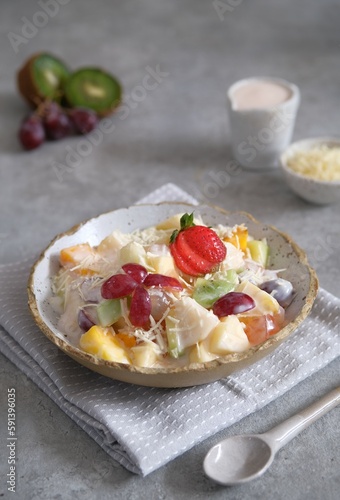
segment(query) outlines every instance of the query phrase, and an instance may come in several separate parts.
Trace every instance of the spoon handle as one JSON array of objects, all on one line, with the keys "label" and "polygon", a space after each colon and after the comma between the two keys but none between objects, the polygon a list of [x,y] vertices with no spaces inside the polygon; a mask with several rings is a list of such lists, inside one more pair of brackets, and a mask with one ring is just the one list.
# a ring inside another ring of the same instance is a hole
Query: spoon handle
[{"label": "spoon handle", "polygon": [[319,400],[314,403],[310,406],[285,421],[266,433],[262,434],[273,447],[275,452],[277,451],[295,437],[303,430],[326,413],[335,407],[340,403],[340,386],[330,392]]}]

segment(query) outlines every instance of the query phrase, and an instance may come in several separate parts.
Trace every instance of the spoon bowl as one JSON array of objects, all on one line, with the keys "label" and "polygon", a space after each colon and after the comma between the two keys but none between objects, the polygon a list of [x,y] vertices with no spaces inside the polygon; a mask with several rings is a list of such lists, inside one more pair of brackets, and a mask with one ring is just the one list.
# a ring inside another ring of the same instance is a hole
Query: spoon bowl
[{"label": "spoon bowl", "polygon": [[232,485],[241,484],[257,478],[263,474],[273,462],[276,452],[311,424],[340,403],[340,387],[338,387],[313,404],[264,434],[232,436],[222,441],[211,448],[204,459],[203,466],[205,474],[216,482],[223,485]]},{"label": "spoon bowl", "polygon": [[223,484],[228,483],[229,485],[243,483],[252,480],[259,476],[269,467],[273,460],[274,454],[270,446],[265,439],[259,435],[242,435],[240,436],[234,436],[220,442],[211,449],[206,456],[203,465],[206,475],[213,479],[218,483]]}]

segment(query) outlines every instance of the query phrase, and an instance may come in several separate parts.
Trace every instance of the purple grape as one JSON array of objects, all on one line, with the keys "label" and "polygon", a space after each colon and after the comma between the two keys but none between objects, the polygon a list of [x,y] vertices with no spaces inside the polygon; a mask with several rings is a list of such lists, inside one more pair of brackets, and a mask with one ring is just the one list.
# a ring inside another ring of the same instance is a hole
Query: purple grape
[{"label": "purple grape", "polygon": [[46,114],[44,120],[44,125],[47,137],[51,140],[59,140],[72,134],[73,130],[72,124],[69,118],[66,114],[62,112],[60,108],[56,106],[48,106]]},{"label": "purple grape", "polygon": [[240,314],[249,310],[254,309],[255,305],[253,298],[246,294],[241,292],[229,292],[221,297],[214,303],[213,308],[213,312],[219,317],[224,317],[229,315]]},{"label": "purple grape", "polygon": [[283,308],[287,308],[292,301],[294,294],[293,285],[288,281],[281,278],[277,278],[279,279],[270,280],[261,284],[260,288],[266,292],[272,295]]},{"label": "purple grape", "polygon": [[75,108],[70,111],[69,115],[75,130],[79,134],[86,134],[94,130],[98,123],[98,118],[95,112],[89,109],[83,108]]},{"label": "purple grape", "polygon": [[80,309],[78,315],[78,324],[81,329],[86,332],[87,331],[95,324],[86,312],[82,309]]},{"label": "purple grape", "polygon": [[33,114],[26,118],[23,122],[20,128],[19,133],[19,139],[24,149],[28,150],[32,150],[37,148],[44,142],[46,137],[44,128],[41,120],[39,116],[35,114]]}]

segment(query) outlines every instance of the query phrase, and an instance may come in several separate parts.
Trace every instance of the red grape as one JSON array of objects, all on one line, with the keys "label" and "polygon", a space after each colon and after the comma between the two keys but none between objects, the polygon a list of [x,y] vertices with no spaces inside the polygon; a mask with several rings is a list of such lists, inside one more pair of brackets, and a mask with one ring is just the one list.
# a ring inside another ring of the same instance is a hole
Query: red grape
[{"label": "red grape", "polygon": [[72,124],[69,118],[66,114],[62,112],[60,108],[55,106],[50,106],[47,110],[46,115],[44,118],[44,125],[47,137],[51,140],[59,140],[72,134],[73,130]]},{"label": "red grape", "polygon": [[83,108],[75,108],[70,111],[69,115],[72,122],[74,126],[76,132],[80,134],[86,134],[90,132],[97,126],[98,122],[98,118],[95,112],[89,109]]},{"label": "red grape", "polygon": [[40,146],[44,142],[45,138],[45,131],[40,118],[38,115],[33,114],[25,119],[22,124],[19,131],[19,139],[23,147],[27,150],[32,150]]},{"label": "red grape", "polygon": [[132,297],[130,308],[129,318],[132,324],[137,327],[141,327],[145,326],[149,319],[151,312],[151,301],[150,296],[146,289],[142,286],[138,285],[133,294]]},{"label": "red grape", "polygon": [[143,283],[148,273],[146,269],[141,265],[133,263],[128,263],[124,265],[123,264],[122,268],[126,274],[130,276],[138,283]]},{"label": "red grape", "polygon": [[131,276],[124,274],[119,274],[111,276],[107,281],[106,280],[103,284],[101,288],[101,293],[103,298],[106,299],[120,298],[125,297],[131,294],[138,285],[138,284]]},{"label": "red grape", "polygon": [[171,288],[179,290],[183,290],[183,287],[179,281],[175,278],[168,276],[160,274],[148,274],[143,283],[145,286],[149,287],[153,286],[161,288]]},{"label": "red grape", "polygon": [[255,303],[252,297],[246,294],[239,292],[229,292],[221,297],[214,303],[213,307],[213,311],[218,317],[222,317],[230,315],[239,314],[255,308]]}]

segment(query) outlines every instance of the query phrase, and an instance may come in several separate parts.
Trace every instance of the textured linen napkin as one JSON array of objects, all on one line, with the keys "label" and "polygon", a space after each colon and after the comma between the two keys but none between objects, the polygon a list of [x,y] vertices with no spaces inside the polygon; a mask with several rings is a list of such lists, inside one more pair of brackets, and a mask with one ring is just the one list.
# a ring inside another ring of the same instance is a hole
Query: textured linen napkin
[{"label": "textured linen napkin", "polygon": [[[33,321],[27,307],[26,284],[33,259],[0,267],[0,333],[0,350],[114,459],[129,470],[145,476],[186,451],[206,438],[264,406],[313,373],[325,366],[340,354],[339,328],[340,320],[340,300],[324,290],[320,290],[312,312],[303,325],[269,356],[248,368],[219,381],[202,386],[180,389],[158,389],[131,385],[105,378],[79,365],[63,353],[44,336]],[[193,198],[173,184],[167,184],[140,202],[178,201],[195,202]]]}]

